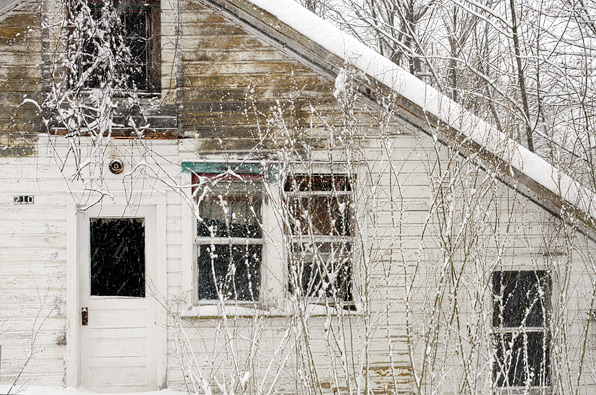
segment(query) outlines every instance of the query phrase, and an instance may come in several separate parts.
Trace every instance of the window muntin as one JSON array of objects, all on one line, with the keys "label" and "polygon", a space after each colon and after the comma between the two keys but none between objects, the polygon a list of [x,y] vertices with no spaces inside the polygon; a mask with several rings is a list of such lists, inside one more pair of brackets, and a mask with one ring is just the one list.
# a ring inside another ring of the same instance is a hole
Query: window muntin
[{"label": "window muntin", "polygon": [[284,197],[286,204],[288,220],[286,231],[290,246],[288,250],[288,284],[290,292],[296,293],[309,299],[310,302],[352,302],[351,279],[352,222],[352,206],[353,198],[350,180],[346,175],[294,175],[287,178],[284,184]]},{"label": "window muntin", "polygon": [[[122,84],[125,88],[151,92],[158,91],[160,84],[159,77],[160,73],[159,16],[159,8],[155,1],[123,0],[114,2],[117,18],[104,13],[104,3],[89,3],[91,16],[95,22],[102,40],[106,40],[107,35],[113,36],[108,39],[113,59],[122,63],[116,65],[116,73],[124,78]],[[96,63],[99,55],[98,44],[103,44],[90,36],[86,41],[83,50],[81,69],[83,75],[89,74],[83,84],[88,88],[98,88],[109,79],[113,79],[114,76],[109,76],[105,67],[97,67]]]},{"label": "window muntin", "polygon": [[193,184],[197,185],[194,194],[198,207],[197,234],[196,241],[198,280],[198,301],[220,299],[242,301],[259,301],[261,282],[261,267],[263,256],[262,205],[262,183],[259,177],[247,177],[243,179],[221,175],[195,176]]},{"label": "window muntin", "polygon": [[493,379],[497,387],[542,387],[550,385],[550,341],[548,329],[548,315],[550,308],[551,280],[547,271],[501,271],[493,273],[492,279],[493,299],[493,333],[495,357],[493,369]]}]

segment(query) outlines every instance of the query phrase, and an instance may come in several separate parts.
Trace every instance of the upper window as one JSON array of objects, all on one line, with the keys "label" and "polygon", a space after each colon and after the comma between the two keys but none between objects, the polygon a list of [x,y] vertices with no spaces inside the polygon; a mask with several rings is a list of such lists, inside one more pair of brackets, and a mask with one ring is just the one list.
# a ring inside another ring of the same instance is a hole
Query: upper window
[{"label": "upper window", "polygon": [[288,239],[288,274],[290,292],[307,299],[311,302],[352,302],[351,279],[351,257],[353,228],[352,223],[352,208],[353,196],[350,179],[344,175],[295,175],[287,178],[284,187],[284,192],[288,221],[286,228]]},{"label": "upper window", "polygon": [[550,385],[550,342],[548,328],[548,320],[550,304],[551,282],[548,272],[544,271],[502,271],[493,273],[492,279],[493,297],[493,317],[492,321],[494,336],[495,358],[493,368],[493,378],[497,387],[545,387]]},{"label": "upper window", "polygon": [[[121,0],[113,1],[113,8],[108,1],[93,3],[89,4],[90,14],[92,21],[88,34],[83,36],[84,42],[81,70],[84,86],[91,88],[98,88],[109,82],[114,83],[120,88],[125,88],[151,92],[160,91],[160,56],[159,1]],[[110,51],[105,51],[106,46]]]},{"label": "upper window", "polygon": [[194,196],[197,203],[198,215],[196,234],[198,282],[198,300],[219,300],[258,301],[261,283],[261,265],[263,254],[262,207],[262,185],[260,177],[252,175],[240,177],[223,174],[215,175],[195,176],[193,184],[196,185]]}]

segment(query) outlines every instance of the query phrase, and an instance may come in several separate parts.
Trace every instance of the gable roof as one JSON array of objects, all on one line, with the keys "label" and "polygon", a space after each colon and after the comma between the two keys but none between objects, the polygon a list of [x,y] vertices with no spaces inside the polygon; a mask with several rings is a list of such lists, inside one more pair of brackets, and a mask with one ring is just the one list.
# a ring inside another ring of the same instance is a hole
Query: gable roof
[{"label": "gable roof", "polygon": [[596,217],[596,194],[571,177],[555,168],[545,160],[497,130],[494,126],[482,120],[430,86],[353,37],[312,13],[292,0],[208,0],[213,4],[245,23],[254,27],[282,46],[286,50],[290,50],[304,61],[333,77],[337,76],[347,63],[365,75],[366,82],[373,86],[399,95],[402,99],[400,108],[435,126],[448,127],[452,138],[467,148],[466,154],[475,154],[487,159],[495,160],[509,172],[500,178],[512,186],[516,181],[529,190],[529,195],[535,194],[541,197],[539,203],[557,215],[564,202],[577,209],[585,224],[594,230]]}]

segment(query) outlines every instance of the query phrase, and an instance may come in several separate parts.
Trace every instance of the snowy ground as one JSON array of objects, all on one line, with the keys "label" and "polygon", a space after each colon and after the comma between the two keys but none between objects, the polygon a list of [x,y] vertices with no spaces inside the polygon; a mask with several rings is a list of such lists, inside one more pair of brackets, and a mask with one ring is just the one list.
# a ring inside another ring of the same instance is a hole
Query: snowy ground
[{"label": "snowy ground", "polygon": [[[11,394],[30,395],[74,395],[84,394],[86,395],[93,394],[95,393],[84,389],[78,389],[71,387],[64,388],[58,387],[32,386],[17,386],[11,390]],[[165,390],[154,392],[135,392],[134,395],[187,395],[187,392],[181,392],[165,389]],[[8,385],[0,385],[0,395],[6,394],[11,387]],[[119,395],[113,393],[109,395]]]}]

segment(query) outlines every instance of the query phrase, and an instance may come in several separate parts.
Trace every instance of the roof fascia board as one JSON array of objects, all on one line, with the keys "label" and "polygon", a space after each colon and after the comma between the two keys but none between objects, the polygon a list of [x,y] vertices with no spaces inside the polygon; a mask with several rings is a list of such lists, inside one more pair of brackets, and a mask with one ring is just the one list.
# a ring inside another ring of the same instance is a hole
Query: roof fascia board
[{"label": "roof fascia board", "polygon": [[0,18],[1,18],[7,13],[11,11],[17,7],[19,5],[27,2],[32,0],[15,0],[1,7],[0,8]]}]

